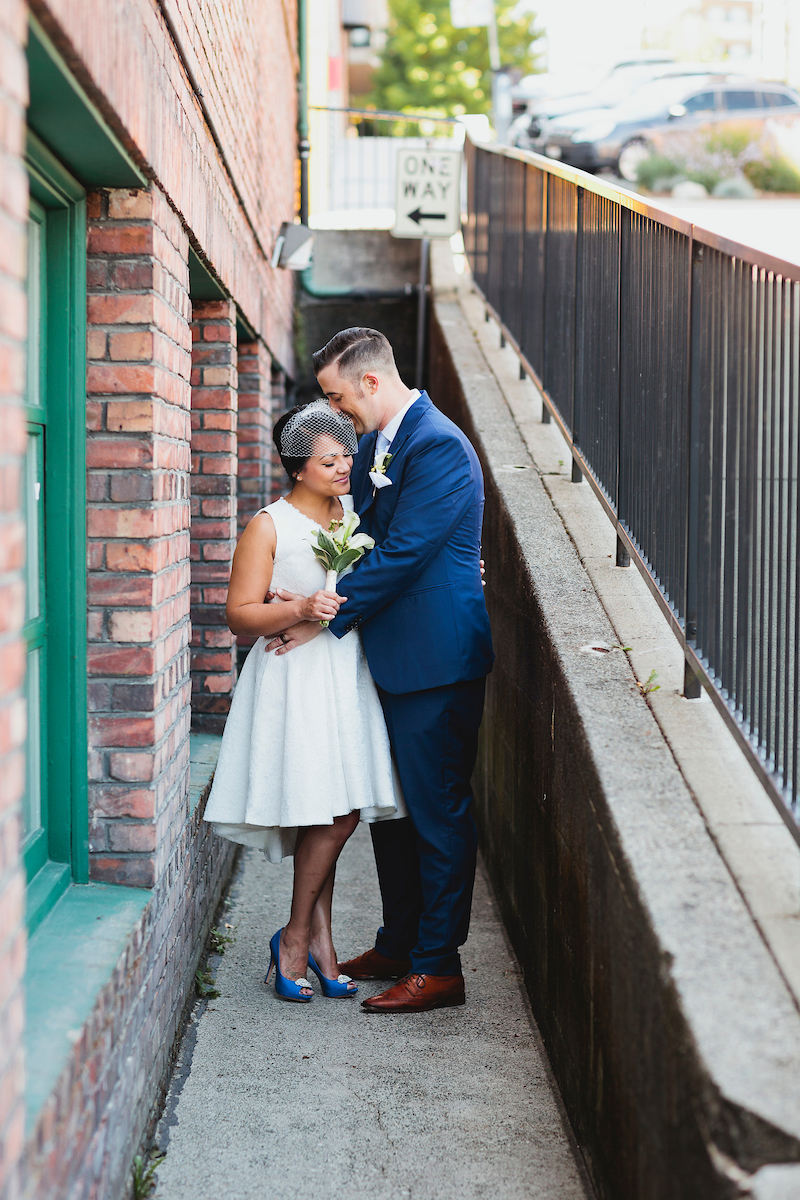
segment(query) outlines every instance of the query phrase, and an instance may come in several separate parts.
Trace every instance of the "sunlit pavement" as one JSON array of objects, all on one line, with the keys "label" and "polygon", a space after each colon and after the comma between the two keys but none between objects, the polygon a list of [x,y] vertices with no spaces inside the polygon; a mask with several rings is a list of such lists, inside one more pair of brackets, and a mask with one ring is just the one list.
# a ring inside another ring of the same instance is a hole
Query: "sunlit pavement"
[{"label": "sunlit pavement", "polygon": [[[505,1200],[586,1200],[576,1149],[563,1120],[546,1058],[525,997],[519,972],[483,876],[478,874],[472,930],[463,954],[468,1003],[463,1007],[412,1015],[367,1015],[359,1007],[361,996],[377,994],[386,984],[362,983],[358,999],[326,1000],[318,994],[309,1006],[281,1002],[262,982],[268,959],[267,940],[288,914],[292,865],[275,868],[252,850],[244,855],[225,920],[235,927],[235,942],[215,964],[218,997],[196,1007],[181,1049],[158,1138],[168,1157],[158,1171],[157,1200],[254,1200],[310,1194],[388,1200],[445,1200],[500,1196]],[[334,930],[343,958],[371,946],[380,909],[369,835],[362,825],[343,852],[337,882]]]},{"label": "sunlit pavement", "polygon": [[800,264],[800,198],[786,198],[743,200],[704,199],[691,201],[674,199],[670,197],[658,197],[653,202],[699,226],[796,264]]},{"label": "sunlit pavement", "polygon": [[[644,201],[681,217],[701,227],[800,266],[800,197],[765,197],[747,200],[704,198],[692,200],[680,200],[667,196],[642,195]],[[635,191],[630,184],[604,173],[601,178],[606,182]]]}]

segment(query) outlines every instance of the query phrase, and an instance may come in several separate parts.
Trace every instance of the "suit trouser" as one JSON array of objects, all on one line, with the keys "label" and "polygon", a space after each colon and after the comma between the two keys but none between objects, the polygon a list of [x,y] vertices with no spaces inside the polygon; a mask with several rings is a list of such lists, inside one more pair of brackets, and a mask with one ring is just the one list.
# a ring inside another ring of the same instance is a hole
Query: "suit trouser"
[{"label": "suit trouser", "polygon": [[398,696],[378,689],[410,818],[374,823],[370,826],[383,902],[383,924],[376,937],[376,949],[390,959],[410,958],[413,970],[434,975],[457,975],[462,971],[458,949],[467,939],[476,862],[477,842],[475,823],[469,810],[472,799],[470,779],[474,767],[485,692],[485,678]]}]

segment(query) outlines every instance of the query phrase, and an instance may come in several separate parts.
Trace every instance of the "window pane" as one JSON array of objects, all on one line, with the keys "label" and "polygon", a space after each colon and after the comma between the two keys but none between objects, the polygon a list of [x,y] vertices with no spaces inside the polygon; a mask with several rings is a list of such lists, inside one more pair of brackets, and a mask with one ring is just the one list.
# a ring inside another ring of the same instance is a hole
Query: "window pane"
[{"label": "window pane", "polygon": [[44,456],[43,451],[44,429],[41,425],[29,425],[25,469],[24,510],[26,529],[26,622],[42,615],[43,588],[44,514]]},{"label": "window pane", "polygon": [[715,94],[712,90],[687,98],[684,103],[687,113],[697,113],[707,111],[714,111],[716,107],[715,102]]},{"label": "window pane", "polygon": [[766,92],[762,94],[764,103],[773,107],[796,107],[796,103],[791,96],[784,93],[776,92]]},{"label": "window pane", "polygon": [[27,657],[26,691],[27,711],[26,780],[23,808],[24,835],[26,838],[42,827],[42,732],[41,728],[42,710],[42,698],[41,691],[43,650],[38,648],[30,651]]},{"label": "window pane", "polygon": [[724,100],[727,108],[730,110],[751,110],[759,107],[759,101],[757,93],[751,90],[747,91],[744,90],[740,91],[730,91],[723,93]]},{"label": "window pane", "polygon": [[41,373],[41,363],[44,338],[44,316],[42,299],[44,290],[43,272],[44,268],[44,246],[45,214],[38,204],[31,200],[28,228],[28,266],[26,283],[28,307],[28,333],[26,357],[26,404],[40,407],[43,403],[43,393]]}]

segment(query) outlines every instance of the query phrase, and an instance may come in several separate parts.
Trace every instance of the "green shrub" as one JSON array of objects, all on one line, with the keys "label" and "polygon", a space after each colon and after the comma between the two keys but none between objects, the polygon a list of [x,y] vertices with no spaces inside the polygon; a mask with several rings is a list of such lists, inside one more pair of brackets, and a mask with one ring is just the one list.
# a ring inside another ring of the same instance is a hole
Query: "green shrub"
[{"label": "green shrub", "polygon": [[665,156],[657,154],[651,154],[639,164],[637,172],[637,182],[650,190],[656,190],[655,183],[664,184],[675,179],[681,172],[680,164]]},{"label": "green shrub", "polygon": [[637,181],[651,191],[668,189],[681,178],[703,184],[710,194],[721,187],[733,196],[732,185],[739,181],[745,188],[747,183],[762,191],[800,194],[800,169],[780,153],[772,140],[763,135],[754,139],[752,130],[746,124],[702,131],[677,133],[668,139],[667,153],[652,153],[639,165]]},{"label": "green shrub", "polygon": [[754,146],[752,131],[745,125],[730,125],[732,126],[713,128],[704,135],[702,140],[704,150],[711,155],[728,155],[737,160],[746,159]]},{"label": "green shrub", "polygon": [[759,190],[774,192],[791,193],[800,193],[800,171],[787,159],[777,156],[769,158],[761,159],[748,164],[745,170],[745,174],[749,181]]}]

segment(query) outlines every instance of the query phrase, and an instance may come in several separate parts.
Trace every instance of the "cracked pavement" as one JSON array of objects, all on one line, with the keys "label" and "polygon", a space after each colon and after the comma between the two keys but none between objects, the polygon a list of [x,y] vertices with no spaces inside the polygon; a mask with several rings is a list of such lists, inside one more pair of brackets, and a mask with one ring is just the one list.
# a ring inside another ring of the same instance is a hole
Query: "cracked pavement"
[{"label": "cracked pavement", "polygon": [[[243,853],[223,920],[234,926],[236,939],[223,956],[210,960],[220,997],[196,1004],[182,1044],[156,1140],[168,1156],[158,1171],[156,1200],[257,1200],[294,1195],[308,1187],[325,1197],[350,1188],[373,1200],[444,1200],[502,1195],[503,1200],[586,1200],[591,1195],[522,985],[522,981],[484,876],[478,871],[471,935],[462,953],[467,990],[466,1006],[413,1015],[367,1015],[358,1000],[383,990],[383,983],[361,983],[358,999],[325,1000],[318,992],[310,1005],[284,1003],[262,982],[269,959],[268,940],[287,917],[291,892],[291,862],[276,868],[252,850]],[[334,937],[342,959],[371,947],[381,908],[368,832],[362,824],[343,851],[334,902]]]}]

